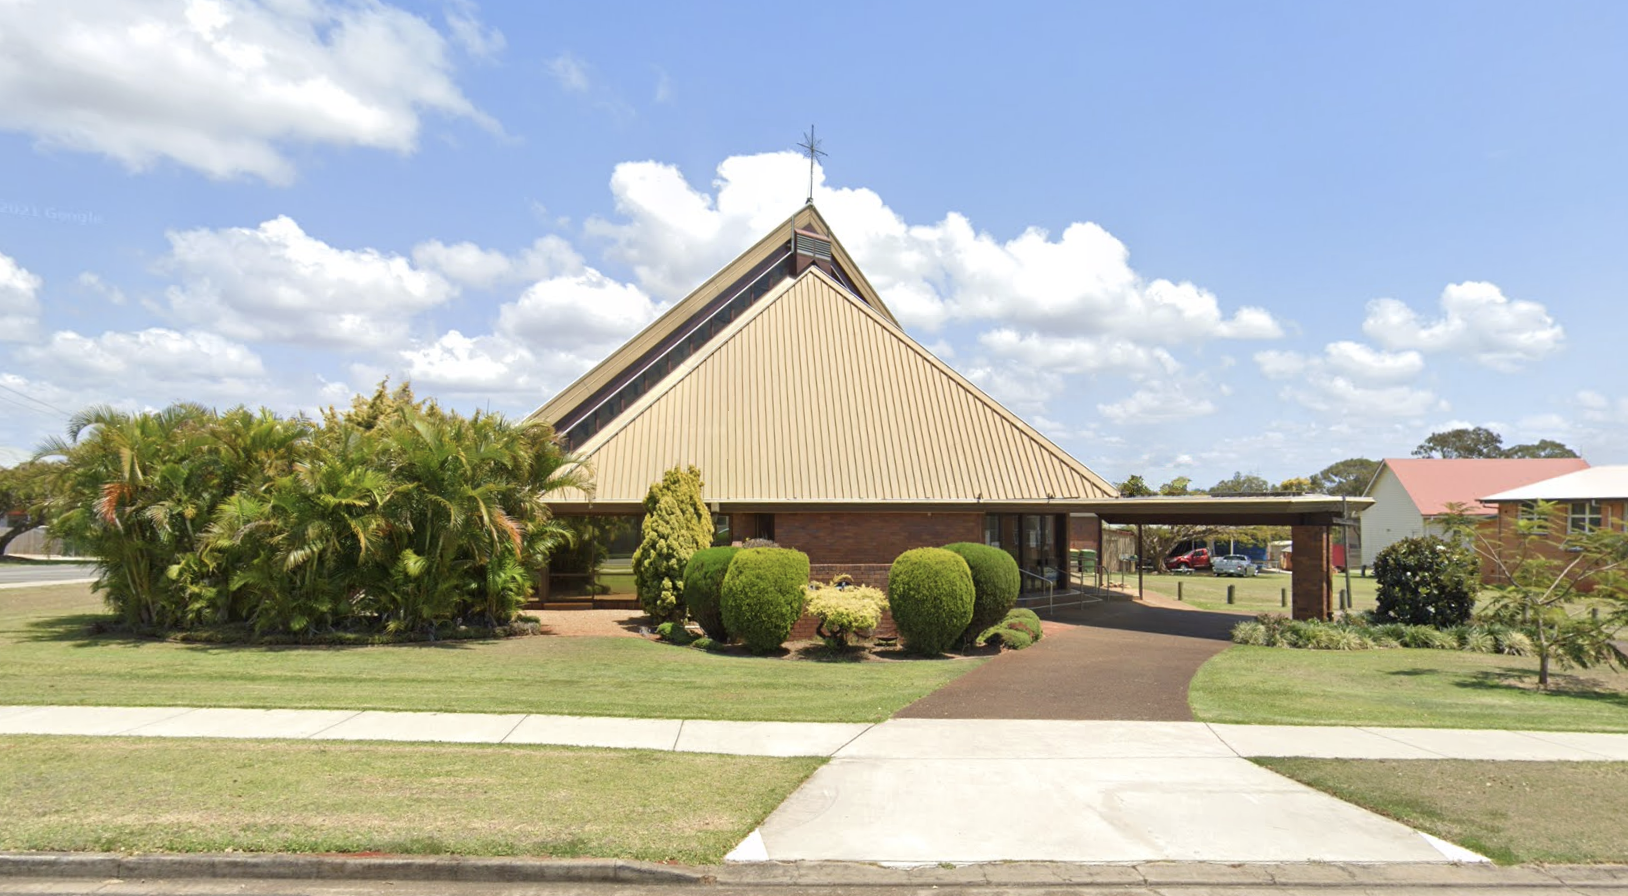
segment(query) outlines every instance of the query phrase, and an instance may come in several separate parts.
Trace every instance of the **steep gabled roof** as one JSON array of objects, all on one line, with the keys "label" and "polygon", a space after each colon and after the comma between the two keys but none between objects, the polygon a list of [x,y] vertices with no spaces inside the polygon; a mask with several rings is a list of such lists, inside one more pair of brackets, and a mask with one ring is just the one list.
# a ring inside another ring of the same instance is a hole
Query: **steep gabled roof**
[{"label": "steep gabled roof", "polygon": [[1628,465],[1601,465],[1546,479],[1482,498],[1485,503],[1496,503],[1535,500],[1566,501],[1628,500]]},{"label": "steep gabled roof", "polygon": [[694,463],[704,472],[706,501],[727,507],[792,505],[930,507],[1047,505],[1114,496],[1113,487],[992,399],[909,337],[880,307],[861,299],[820,268],[813,267],[775,288],[576,450],[593,471],[595,494],[559,494],[558,509],[588,506],[606,510],[635,507],[665,468]]},{"label": "steep gabled roof", "polygon": [[543,420],[558,428],[590,401],[615,385],[618,378],[653,353],[660,352],[665,344],[680,337],[711,307],[729,299],[727,292],[755,271],[768,266],[778,258],[791,255],[795,231],[823,234],[830,242],[831,259],[846,277],[848,286],[895,328],[899,324],[838,240],[813,204],[804,206],[659,317],[587,373],[528,416],[527,420]]},{"label": "steep gabled roof", "polygon": [[1485,496],[1586,468],[1588,463],[1580,458],[1550,459],[1472,459],[1392,458],[1384,460],[1365,494],[1370,494],[1382,471],[1387,468],[1394,474],[1423,516],[1430,517],[1450,512],[1448,504],[1464,504],[1469,514],[1496,514],[1496,509],[1480,501]]}]

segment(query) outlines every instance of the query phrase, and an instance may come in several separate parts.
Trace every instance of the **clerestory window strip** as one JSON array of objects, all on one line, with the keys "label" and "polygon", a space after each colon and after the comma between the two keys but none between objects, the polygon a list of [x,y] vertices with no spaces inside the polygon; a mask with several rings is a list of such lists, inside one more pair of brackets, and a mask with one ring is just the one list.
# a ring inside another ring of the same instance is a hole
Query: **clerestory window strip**
[{"label": "clerestory window strip", "polygon": [[[622,386],[604,398],[562,430],[559,434],[567,447],[573,448],[588,440],[673,370],[680,365],[760,299],[789,273],[788,261],[794,252],[788,247],[759,274],[741,285],[729,299],[698,320],[671,346],[648,362]],[[771,278],[778,271],[781,277]]]}]

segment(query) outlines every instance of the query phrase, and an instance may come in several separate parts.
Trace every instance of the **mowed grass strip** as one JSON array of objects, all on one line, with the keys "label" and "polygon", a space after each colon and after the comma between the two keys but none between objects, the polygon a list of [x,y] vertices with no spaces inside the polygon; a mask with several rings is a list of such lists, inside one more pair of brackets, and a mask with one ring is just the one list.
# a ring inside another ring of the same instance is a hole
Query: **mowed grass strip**
[{"label": "mowed grass strip", "polygon": [[980,664],[982,659],[921,661],[819,662],[724,656],[632,638],[526,637],[492,641],[351,648],[196,645],[87,635],[89,624],[104,616],[100,600],[84,585],[0,590],[0,704],[153,705],[497,712],[692,719],[847,722],[878,721]]},{"label": "mowed grass strip", "polygon": [[1439,650],[1399,649],[1341,652],[1234,645],[1202,666],[1189,687],[1189,703],[1200,721],[1251,724],[1485,728],[1628,732],[1628,674],[1603,668],[1559,674],[1547,694],[1535,688],[1537,663],[1533,658]]},{"label": "mowed grass strip", "polygon": [[816,758],[774,758],[538,747],[356,744],[273,741],[185,741],[133,738],[0,737],[0,850],[353,853],[430,854],[619,858],[717,863],[824,761]]},{"label": "mowed grass strip", "polygon": [[[1254,577],[1217,577],[1205,571],[1187,575],[1164,574],[1144,576],[1144,590],[1175,601],[1179,591],[1183,602],[1202,610],[1233,613],[1250,617],[1264,613],[1290,614],[1290,608],[1282,605],[1282,595],[1287,590],[1292,607],[1291,575],[1266,572]],[[1371,577],[1362,577],[1352,570],[1351,592],[1354,596],[1352,612],[1372,610],[1376,605],[1377,581]],[[1346,588],[1345,576],[1337,573],[1333,576],[1332,604],[1338,610],[1340,591]],[[1228,585],[1234,587],[1235,604],[1227,604],[1226,599]],[[1134,593],[1135,587],[1133,579],[1129,589]]]},{"label": "mowed grass strip", "polygon": [[1535,863],[1626,863],[1628,857],[1628,762],[1547,762],[1439,760],[1329,760],[1294,758],[1257,758],[1256,763],[1301,782],[1487,856],[1500,864]]}]

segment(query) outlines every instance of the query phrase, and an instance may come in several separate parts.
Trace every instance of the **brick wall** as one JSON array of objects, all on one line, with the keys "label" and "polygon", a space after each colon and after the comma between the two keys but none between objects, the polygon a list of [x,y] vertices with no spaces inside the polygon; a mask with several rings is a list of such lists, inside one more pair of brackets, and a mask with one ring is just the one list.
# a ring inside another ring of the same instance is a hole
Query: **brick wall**
[{"label": "brick wall", "polygon": [[[1490,584],[1508,584],[1499,565],[1486,552],[1501,555],[1505,563],[1512,566],[1518,563],[1522,549],[1517,529],[1521,504],[1511,502],[1498,504],[1499,513],[1496,517],[1477,523],[1477,536],[1482,548],[1480,562],[1483,582]],[[1535,541],[1531,548],[1531,555],[1565,565],[1576,558],[1576,554],[1566,550],[1562,545],[1568,534],[1569,502],[1557,502],[1557,509],[1548,526],[1549,536],[1545,539]],[[1628,508],[1623,501],[1601,501],[1602,528],[1623,529],[1628,515]],[[1577,591],[1591,592],[1596,585],[1591,578],[1582,578],[1576,583]]]},{"label": "brick wall", "polygon": [[787,513],[774,515],[775,539],[781,546],[795,548],[808,554],[812,564],[890,564],[900,553],[913,548],[968,541],[982,543],[984,515],[979,513],[937,513],[832,512],[828,513]]}]

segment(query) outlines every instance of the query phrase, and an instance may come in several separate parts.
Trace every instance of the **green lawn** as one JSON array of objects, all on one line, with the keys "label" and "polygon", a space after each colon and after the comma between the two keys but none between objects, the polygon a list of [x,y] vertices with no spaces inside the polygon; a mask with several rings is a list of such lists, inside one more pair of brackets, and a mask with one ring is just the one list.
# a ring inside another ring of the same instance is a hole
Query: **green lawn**
[{"label": "green lawn", "polygon": [[[1144,589],[1175,601],[1179,595],[1184,602],[1202,610],[1236,613],[1251,616],[1269,612],[1288,614],[1289,610],[1282,602],[1286,593],[1292,606],[1291,578],[1289,574],[1265,573],[1252,577],[1216,577],[1204,571],[1185,575],[1165,574],[1144,576]],[[1371,577],[1363,578],[1354,569],[1351,578],[1351,591],[1354,596],[1353,609],[1358,612],[1374,608],[1377,586],[1376,580]],[[1345,576],[1337,574],[1333,580],[1333,606],[1337,609],[1339,605],[1338,593],[1346,587]],[[1228,586],[1235,588],[1235,603],[1227,604],[1226,597]],[[1129,587],[1134,594],[1134,579]]]},{"label": "green lawn", "polygon": [[1393,649],[1346,652],[1234,646],[1206,662],[1192,681],[1188,697],[1196,718],[1203,721],[1252,724],[1341,725],[1533,729],[1538,730],[1628,731],[1628,674],[1600,668],[1561,674],[1549,694],[1534,690],[1536,659],[1440,650]]},{"label": "green lawn", "polygon": [[1255,760],[1261,765],[1316,788],[1482,854],[1502,864],[1531,863],[1626,863],[1628,854],[1628,762],[1499,762],[1452,760],[1333,760],[1273,758]]},{"label": "green lawn", "polygon": [[0,737],[0,850],[349,853],[353,852],[622,858],[716,864],[824,760],[513,746],[402,745],[122,738]]},{"label": "green lawn", "polygon": [[982,659],[821,662],[724,656],[632,638],[525,637],[497,641],[364,647],[258,647],[185,644],[87,635],[87,627],[103,609],[85,585],[0,590],[0,704],[165,705],[507,712],[742,720],[825,721],[878,721],[980,664]]}]

